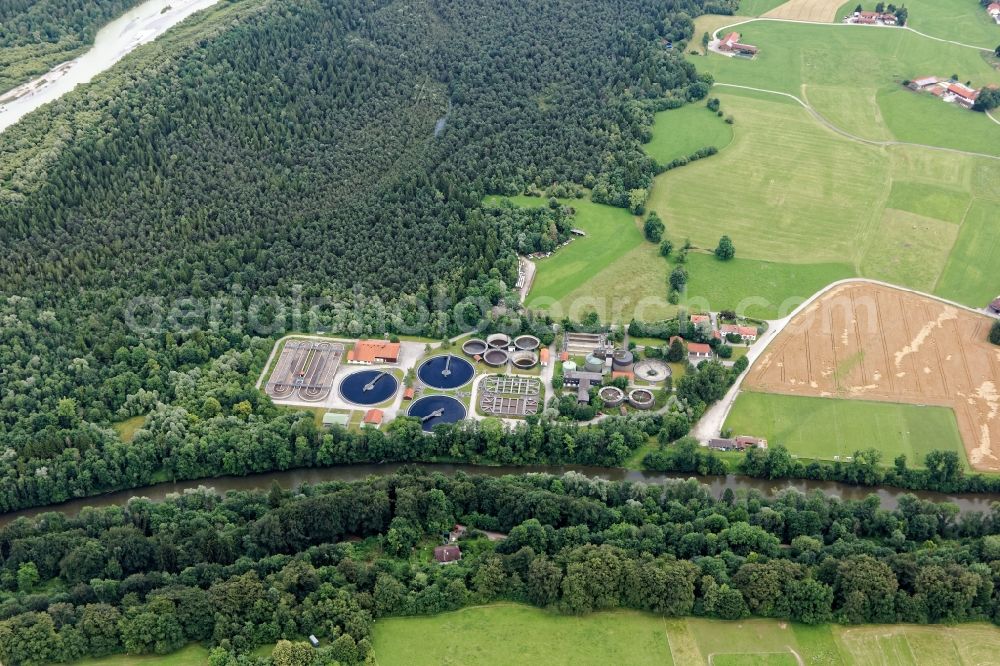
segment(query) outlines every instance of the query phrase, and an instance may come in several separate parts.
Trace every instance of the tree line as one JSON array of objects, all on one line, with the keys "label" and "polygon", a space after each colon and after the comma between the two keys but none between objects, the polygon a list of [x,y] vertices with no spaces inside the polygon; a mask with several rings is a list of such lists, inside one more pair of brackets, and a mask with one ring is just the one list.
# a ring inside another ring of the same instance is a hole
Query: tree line
[{"label": "tree line", "polygon": [[[268,492],[231,492],[224,498],[200,489],[158,503],[136,498],[123,506],[84,510],[76,518],[54,513],[14,522],[0,529],[0,659],[11,666],[57,662],[119,653],[166,654],[194,641],[212,647],[211,664],[360,663],[370,658],[372,624],[380,617],[434,613],[504,599],[576,614],[625,607],[671,616],[693,615],[731,619],[760,615],[806,623],[859,623],[999,621],[1000,512],[958,514],[956,507],[902,496],[896,509],[881,508],[877,495],[858,501],[790,491],[768,498],[755,491],[725,494],[718,499],[694,479],[655,485],[594,480],[578,474],[489,477],[433,474],[406,468],[394,475],[349,483],[335,482],[286,491],[274,485]],[[459,542],[464,557],[445,568],[414,554],[433,543],[457,521],[472,528]],[[281,652],[270,658],[249,655],[256,647],[281,641]],[[317,652],[301,649],[301,635],[318,635],[325,645]],[[477,530],[507,532],[503,541],[489,542]]]}]

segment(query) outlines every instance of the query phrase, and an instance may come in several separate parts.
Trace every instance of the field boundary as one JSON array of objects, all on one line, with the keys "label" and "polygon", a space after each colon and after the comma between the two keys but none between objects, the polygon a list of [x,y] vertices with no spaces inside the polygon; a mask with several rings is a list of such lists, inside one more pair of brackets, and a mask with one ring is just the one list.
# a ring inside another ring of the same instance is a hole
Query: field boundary
[{"label": "field boundary", "polygon": [[831,283],[808,298],[783,319],[769,321],[769,328],[747,353],[748,367],[736,380],[722,399],[711,405],[692,429],[691,435],[704,444],[710,439],[718,437],[736,399],[741,391],[742,381],[748,376],[755,361],[763,354],[791,320],[828,292],[840,286],[855,284],[869,284],[894,289],[930,299],[980,316],[991,317],[984,309],[977,309],[928,293],[878,280],[867,278],[849,278]]},{"label": "field boundary", "polygon": [[717,41],[719,32],[741,25],[753,22],[760,21],[800,24],[807,25],[863,28],[867,28],[908,31],[919,36],[936,41],[974,50],[989,52],[990,48],[978,46],[932,36],[907,26],[889,27],[885,26],[835,22],[824,22],[762,16],[754,17],[718,28],[712,35],[713,39]]},{"label": "field boundary", "polygon": [[[867,139],[853,134],[835,125],[804,100],[790,93],[732,83],[714,82],[713,86],[727,87],[782,96],[792,99],[804,108],[822,125],[828,129],[850,140],[875,147],[891,147],[895,146],[919,148],[952,153],[972,157],[978,157],[995,160],[1000,160],[1000,156],[945,147],[892,140],[881,140]],[[994,123],[1000,124],[997,120],[990,116]]]}]

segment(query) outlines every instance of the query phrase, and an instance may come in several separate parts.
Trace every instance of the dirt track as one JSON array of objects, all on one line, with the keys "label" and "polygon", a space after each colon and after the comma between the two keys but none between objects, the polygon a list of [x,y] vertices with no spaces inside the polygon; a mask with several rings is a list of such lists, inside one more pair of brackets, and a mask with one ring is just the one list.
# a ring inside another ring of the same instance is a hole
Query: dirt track
[{"label": "dirt track", "polygon": [[954,407],[971,465],[980,470],[1000,470],[1000,349],[985,340],[992,320],[923,296],[888,287],[863,283],[840,286],[828,292],[795,317],[766,350],[747,376],[745,386],[757,390],[795,395],[828,396]]},{"label": "dirt track", "polygon": [[806,21],[833,22],[837,20],[836,11],[843,3],[838,0],[790,0],[762,15],[766,17]]}]

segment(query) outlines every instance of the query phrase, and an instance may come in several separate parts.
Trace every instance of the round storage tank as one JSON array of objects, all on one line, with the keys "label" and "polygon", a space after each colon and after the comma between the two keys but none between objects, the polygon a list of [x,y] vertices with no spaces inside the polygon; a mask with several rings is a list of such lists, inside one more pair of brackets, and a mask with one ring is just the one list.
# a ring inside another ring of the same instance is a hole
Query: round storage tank
[{"label": "round storage tank", "polygon": [[633,365],[634,357],[631,351],[622,349],[624,350],[615,350],[613,357],[613,365],[615,369],[628,369]]},{"label": "round storage tank", "polygon": [[507,348],[510,344],[510,337],[502,333],[495,333],[487,337],[486,341],[491,348]]},{"label": "round storage tank", "polygon": [[625,400],[625,392],[614,386],[605,386],[600,389],[599,394],[600,397],[605,406],[610,407],[615,407],[621,405]]},{"label": "round storage tank", "polygon": [[540,344],[540,340],[536,337],[531,335],[521,335],[514,339],[514,346],[520,350],[534,350],[538,348]]},{"label": "round storage tank", "polygon": [[349,402],[360,405],[374,405],[384,402],[394,395],[399,385],[398,380],[392,375],[387,372],[376,370],[364,370],[347,375],[340,384],[339,391],[342,398]]},{"label": "round storage tank", "polygon": [[422,363],[417,370],[417,375],[421,382],[433,388],[445,390],[453,389],[462,386],[472,380],[475,370],[470,362],[460,357],[453,355],[444,355],[430,358]]},{"label": "round storage tank", "polygon": [[570,371],[577,371],[577,364],[573,361],[569,360],[564,362],[563,363],[563,372]]},{"label": "round storage tank", "polygon": [[520,369],[529,369],[538,364],[538,354],[533,351],[523,350],[519,350],[510,354],[510,359],[513,365]]},{"label": "round storage tank", "polygon": [[467,341],[461,346],[464,353],[470,356],[480,355],[485,352],[488,346],[484,340],[474,338]]},{"label": "round storage tank", "polygon": [[634,407],[638,409],[648,410],[652,408],[654,403],[654,397],[652,392],[647,389],[640,389],[633,389],[628,396],[629,403]]},{"label": "round storage tank", "polygon": [[466,415],[466,410],[463,404],[455,398],[448,396],[434,395],[421,398],[414,402],[407,412],[408,416],[416,417],[421,420],[421,426],[424,431],[430,432],[434,426],[440,423],[453,423],[463,420]]},{"label": "round storage tank", "polygon": [[483,361],[489,365],[496,367],[505,366],[509,359],[508,352],[502,349],[488,349],[483,356]]},{"label": "round storage tank", "polygon": [[603,371],[605,363],[603,359],[593,354],[590,354],[586,357],[584,369],[588,372],[596,372],[598,373]]}]

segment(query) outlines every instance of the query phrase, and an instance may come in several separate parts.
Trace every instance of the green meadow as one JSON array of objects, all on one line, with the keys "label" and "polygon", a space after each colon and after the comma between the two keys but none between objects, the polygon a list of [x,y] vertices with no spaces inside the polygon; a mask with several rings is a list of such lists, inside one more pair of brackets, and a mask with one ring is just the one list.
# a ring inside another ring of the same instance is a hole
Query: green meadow
[{"label": "green meadow", "polygon": [[720,150],[726,147],[733,139],[733,128],[723,119],[706,107],[704,102],[697,102],[680,108],[658,113],[654,122],[652,139],[645,147],[646,152],[661,164],[665,164],[676,158],[685,157],[704,147],[713,146]]},{"label": "green meadow", "polygon": [[[925,34],[942,39],[954,41],[992,50],[996,47],[1000,36],[1000,27],[987,14],[984,7],[975,0],[909,0],[904,3],[908,10],[908,19],[907,26]],[[858,2],[846,2],[837,12],[838,19],[853,12]],[[866,5],[866,9],[873,9],[875,2]]]},{"label": "green meadow", "polygon": [[[536,260],[536,274],[525,304],[529,309],[546,311],[558,319],[567,316],[577,321],[590,310],[596,311],[603,321],[628,322],[634,317],[646,320],[662,319],[674,310],[666,301],[667,264],[658,253],[658,247],[644,239],[640,225],[641,221],[626,210],[592,202],[586,199],[562,200],[576,210],[574,226],[585,231],[587,236],[577,237],[568,245],[559,249],[549,257]],[[509,198],[516,206],[547,206],[547,198],[518,196]]]},{"label": "green meadow", "polygon": [[380,666],[456,664],[470,665],[559,664],[578,666],[612,664],[702,665],[723,666],[795,666],[800,663],[835,666],[895,664],[937,666],[969,666],[988,663],[1000,644],[1000,629],[984,624],[945,626],[887,625],[852,627],[830,625],[804,626],[774,620],[756,619],[730,622],[700,618],[668,618],[626,610],[567,617],[527,606],[498,604],[427,617],[390,618],[375,623],[374,652]]},{"label": "green meadow", "polygon": [[785,0],[741,0],[738,11],[739,16],[759,16],[783,4]]},{"label": "green meadow", "polygon": [[837,455],[842,459],[860,449],[875,448],[882,452],[882,464],[889,466],[899,454],[906,455],[909,466],[921,466],[925,455],[935,449],[957,451],[964,462],[966,457],[954,413],[950,408],[831,398],[793,396],[743,391],[738,397],[727,419],[725,427],[737,434],[749,434],[767,439],[770,445],[782,444],[793,454],[802,458],[832,460]]},{"label": "green meadow", "polygon": [[149,655],[141,656],[115,655],[103,658],[91,659],[74,662],[73,666],[203,666],[208,664],[208,650],[198,644],[192,644],[181,650],[165,656]]},{"label": "green meadow", "polygon": [[[1000,72],[993,69],[978,50],[935,40],[904,30],[838,24],[816,25],[761,20],[734,27],[743,34],[742,40],[762,48],[755,59],[729,58],[715,54],[692,59],[700,71],[711,73],[717,82],[732,83],[788,93],[804,99],[829,121],[856,135],[875,140],[899,140],[1000,156],[1000,130],[985,114],[975,113],[902,88],[901,81],[928,75],[947,77],[957,74],[961,82],[970,81],[975,87],[1000,83]],[[997,31],[991,50],[1000,42],[1000,25]],[[978,6],[974,0],[968,0],[971,6]]]},{"label": "green meadow", "polygon": [[864,276],[936,293],[973,306],[982,306],[1000,290],[996,275],[1000,274],[1000,232],[992,222],[1000,216],[1000,161],[911,146],[878,147],[848,139],[822,126],[806,110],[786,98],[755,92],[716,87],[711,94],[720,98],[724,112],[735,117],[733,142],[717,155],[657,176],[648,203],[666,222],[668,236],[677,244],[689,238],[696,247],[711,250],[723,233],[731,236],[737,249],[737,260],[729,264],[708,261],[693,254],[688,297],[702,296],[730,307],[751,298],[765,303],[747,314],[765,316],[774,313],[773,305],[810,293],[827,282],[850,276]]}]

